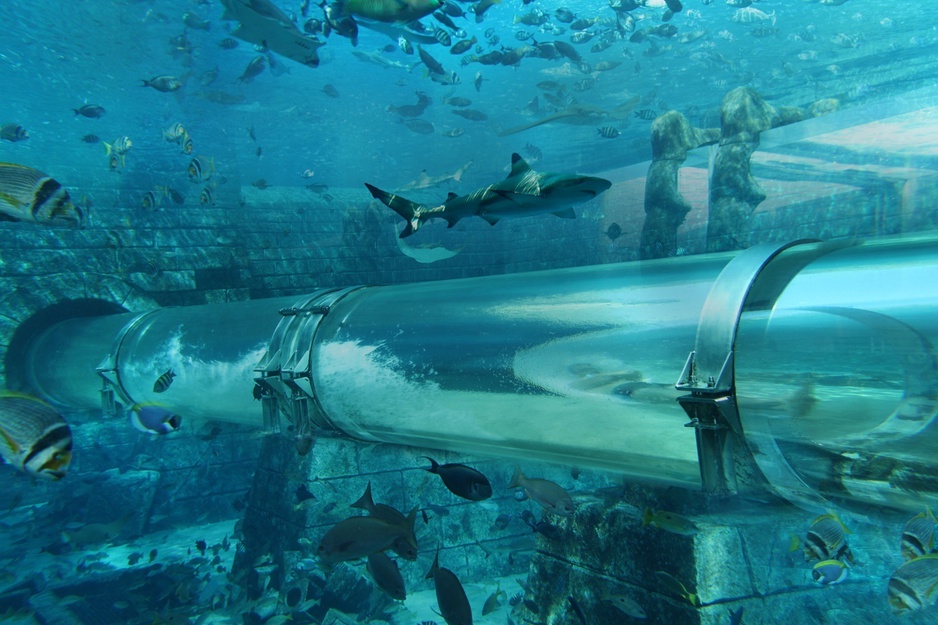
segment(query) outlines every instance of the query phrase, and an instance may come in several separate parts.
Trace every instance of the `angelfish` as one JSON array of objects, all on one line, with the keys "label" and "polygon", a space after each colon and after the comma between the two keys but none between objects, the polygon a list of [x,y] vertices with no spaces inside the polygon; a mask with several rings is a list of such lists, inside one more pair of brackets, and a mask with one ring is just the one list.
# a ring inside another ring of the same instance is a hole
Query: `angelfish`
[{"label": "angelfish", "polygon": [[492,494],[492,488],[488,479],[479,471],[463,464],[451,463],[441,465],[432,458],[423,456],[432,463],[427,471],[440,475],[446,488],[459,497],[473,501],[480,501],[490,498]]}]

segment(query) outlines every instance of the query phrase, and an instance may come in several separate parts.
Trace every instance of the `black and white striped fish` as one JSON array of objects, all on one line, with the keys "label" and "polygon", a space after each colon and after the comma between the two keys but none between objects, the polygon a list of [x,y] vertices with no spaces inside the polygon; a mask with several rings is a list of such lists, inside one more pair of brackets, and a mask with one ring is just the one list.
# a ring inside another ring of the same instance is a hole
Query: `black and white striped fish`
[{"label": "black and white striped fish", "polygon": [[895,615],[908,611],[920,610],[935,604],[938,593],[938,554],[927,554],[902,564],[894,573],[888,583],[888,599]]},{"label": "black and white striped fish", "polygon": [[0,395],[0,457],[20,470],[46,479],[55,480],[61,479],[66,473],[71,460],[72,436],[68,424],[52,407],[35,397],[11,392],[5,392]]},{"label": "black and white striped fish", "polygon": [[57,181],[41,171],[22,165],[11,163],[0,163],[0,220],[25,221],[48,224],[64,222],[80,226],[83,216],[80,210],[71,201],[68,191]]},{"label": "black and white striped fish", "polygon": [[925,512],[919,513],[908,521],[905,526],[901,538],[901,553],[907,561],[929,553],[933,550],[935,537],[935,526],[938,521],[927,505]]},{"label": "black and white striped fish", "polygon": [[158,393],[163,393],[169,388],[172,383],[173,379],[176,375],[172,369],[169,369],[157,378],[153,386],[153,392]]},{"label": "black and white striped fish", "polygon": [[620,132],[617,128],[610,126],[605,126],[597,129],[599,135],[602,137],[611,139],[620,136]]},{"label": "black and white striped fish", "polygon": [[654,110],[650,109],[643,109],[641,110],[635,111],[634,116],[646,121],[652,121],[657,118],[658,114]]}]

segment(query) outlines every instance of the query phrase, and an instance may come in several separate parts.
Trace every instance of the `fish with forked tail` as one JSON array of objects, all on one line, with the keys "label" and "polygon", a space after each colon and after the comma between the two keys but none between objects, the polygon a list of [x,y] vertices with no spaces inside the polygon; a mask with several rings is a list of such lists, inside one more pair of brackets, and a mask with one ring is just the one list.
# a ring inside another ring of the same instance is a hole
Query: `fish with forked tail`
[{"label": "fish with forked tail", "polygon": [[479,216],[493,225],[503,218],[527,216],[544,213],[551,213],[564,218],[576,218],[572,206],[590,200],[611,187],[611,182],[602,178],[560,173],[540,172],[534,171],[518,153],[512,156],[512,166],[509,175],[503,180],[478,189],[467,195],[461,196],[451,193],[443,203],[433,207],[411,201],[395,194],[389,193],[369,184],[365,185],[374,197],[392,209],[407,221],[407,225],[399,236],[403,238],[411,235],[426,221],[436,218],[444,219],[451,228],[464,217]]}]

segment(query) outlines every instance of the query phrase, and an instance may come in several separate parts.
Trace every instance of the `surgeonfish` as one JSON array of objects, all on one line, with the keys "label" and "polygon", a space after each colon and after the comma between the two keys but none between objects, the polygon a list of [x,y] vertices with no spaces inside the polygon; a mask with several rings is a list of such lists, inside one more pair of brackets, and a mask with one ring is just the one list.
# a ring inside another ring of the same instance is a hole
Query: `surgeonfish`
[{"label": "surgeonfish", "polygon": [[66,421],[49,405],[35,397],[11,392],[1,392],[0,397],[0,458],[23,472],[51,480],[59,480],[66,474],[72,457],[72,434]]},{"label": "surgeonfish", "polygon": [[345,0],[342,4],[343,10],[347,13],[384,22],[408,22],[419,19],[431,13],[443,5],[442,0]]},{"label": "surgeonfish", "polygon": [[181,427],[181,417],[165,407],[157,404],[135,404],[130,410],[130,423],[141,432],[163,435],[176,431]]},{"label": "surgeonfish", "polygon": [[894,573],[888,583],[888,600],[895,614],[899,614],[908,610],[919,610],[935,603],[938,596],[938,554],[926,554],[902,564]]},{"label": "surgeonfish", "polygon": [[928,506],[926,506],[925,512],[920,513],[910,519],[904,527],[901,538],[901,553],[906,560],[910,560],[932,552],[934,545],[935,526],[938,521]]},{"label": "surgeonfish", "polygon": [[153,392],[158,393],[163,393],[169,388],[173,380],[176,375],[172,369],[169,369],[158,377],[154,383],[153,388]]},{"label": "surgeonfish", "polygon": [[0,220],[25,221],[46,224],[55,224],[64,222],[81,227],[83,218],[81,210],[73,204],[67,190],[57,181],[41,171],[22,165],[11,163],[0,163]]},{"label": "surgeonfish", "polygon": [[650,507],[646,507],[643,516],[642,525],[645,526],[651,525],[670,532],[681,535],[695,535],[698,531],[697,526],[689,519],[678,514],[662,510],[653,513]]},{"label": "surgeonfish", "polygon": [[106,109],[100,105],[86,104],[77,109],[73,109],[76,116],[79,115],[89,118],[95,119],[103,117],[106,113]]},{"label": "surgeonfish", "polygon": [[565,489],[556,483],[549,480],[538,478],[526,478],[519,467],[516,467],[513,475],[507,487],[509,489],[522,487],[528,496],[548,511],[566,517],[574,517],[575,508],[572,499]]},{"label": "surgeonfish", "polygon": [[492,494],[492,488],[488,479],[479,471],[463,464],[451,463],[441,465],[431,458],[423,456],[431,462],[431,467],[425,470],[440,476],[444,484],[449,491],[458,496],[473,501],[480,501],[490,498]]},{"label": "surgeonfish", "polygon": [[376,585],[387,593],[391,598],[401,601],[406,600],[406,590],[405,583],[398,567],[397,563],[383,552],[378,552],[367,556],[367,563],[366,567]]},{"label": "surgeonfish", "polygon": [[824,560],[815,564],[812,571],[812,578],[817,582],[823,585],[830,585],[840,583],[846,579],[848,570],[845,564],[838,560]]},{"label": "surgeonfish", "polygon": [[15,123],[10,123],[0,126],[0,139],[15,142],[23,141],[29,138],[29,132],[22,126]]},{"label": "surgeonfish", "polygon": [[468,599],[461,583],[455,574],[450,570],[439,566],[439,547],[430,570],[426,575],[424,579],[433,579],[438,603],[439,612],[443,617],[447,625],[472,625],[472,612]]},{"label": "surgeonfish", "polygon": [[141,79],[142,83],[141,87],[151,87],[164,93],[177,91],[178,89],[182,88],[183,84],[179,79],[173,76],[164,75],[162,76],[157,76],[150,79]]}]

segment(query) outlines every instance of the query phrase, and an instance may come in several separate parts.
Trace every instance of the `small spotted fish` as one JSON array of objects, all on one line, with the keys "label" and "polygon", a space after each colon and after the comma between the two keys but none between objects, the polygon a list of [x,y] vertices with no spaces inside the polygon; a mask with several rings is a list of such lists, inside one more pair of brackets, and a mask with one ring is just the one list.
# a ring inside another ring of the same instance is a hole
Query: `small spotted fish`
[{"label": "small spotted fish", "polygon": [[172,383],[173,379],[176,375],[172,369],[169,369],[157,378],[153,386],[153,392],[158,393],[163,393],[169,388]]}]

